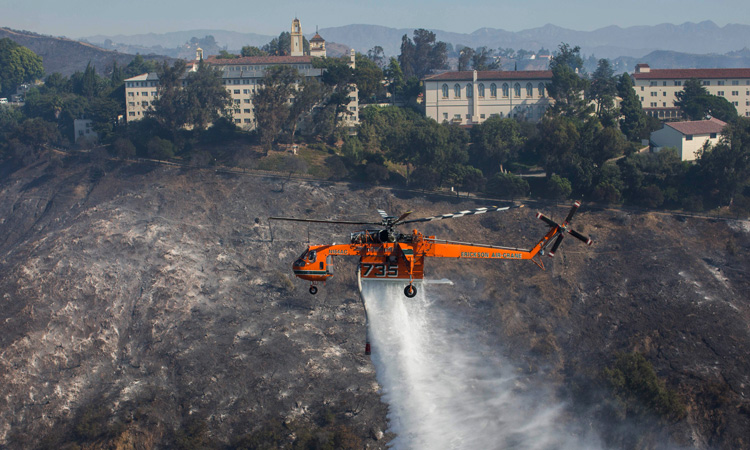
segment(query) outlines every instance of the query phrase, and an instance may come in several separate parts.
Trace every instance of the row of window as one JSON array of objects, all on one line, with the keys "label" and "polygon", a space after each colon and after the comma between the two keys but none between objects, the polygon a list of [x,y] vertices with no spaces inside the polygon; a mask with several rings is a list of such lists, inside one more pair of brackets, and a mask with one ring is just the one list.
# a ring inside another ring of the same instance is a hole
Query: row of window
[{"label": "row of window", "polygon": [[[453,87],[454,98],[461,98],[462,92],[462,88],[460,84],[456,83]],[[465,87],[465,94],[467,98],[473,97],[473,87],[472,83],[468,83]],[[509,97],[510,91],[510,87],[508,83],[504,83],[502,86],[502,97]],[[479,98],[485,98],[485,85],[481,82],[477,87]],[[539,83],[537,88],[538,90],[538,97],[543,98],[545,95],[545,83]],[[525,89],[527,98],[533,97],[533,87],[532,83],[527,83]],[[513,87],[514,93],[514,97],[521,97],[521,87],[520,83],[515,83]],[[490,93],[490,97],[495,98],[497,97],[497,85],[493,83],[489,87]],[[449,86],[446,84],[442,84],[442,98],[449,98]]]},{"label": "row of window", "polygon": [[[683,82],[682,80],[676,80],[672,82],[674,86],[682,86]],[[718,86],[724,86],[727,82],[724,80],[717,80],[716,82]],[[659,85],[659,81],[650,81],[649,87],[654,87]],[[732,80],[731,83],[732,86],[740,86],[740,80]],[[712,81],[708,80],[702,80],[702,84],[705,86],[710,86]],[[668,86],[668,81],[662,81],[662,86]],[[750,80],[745,80],[745,85],[750,85]]]},{"label": "row of window", "polygon": [[157,86],[157,82],[155,81],[142,81],[144,82],[138,81],[134,81],[136,82],[127,82],[127,87],[153,87]]}]

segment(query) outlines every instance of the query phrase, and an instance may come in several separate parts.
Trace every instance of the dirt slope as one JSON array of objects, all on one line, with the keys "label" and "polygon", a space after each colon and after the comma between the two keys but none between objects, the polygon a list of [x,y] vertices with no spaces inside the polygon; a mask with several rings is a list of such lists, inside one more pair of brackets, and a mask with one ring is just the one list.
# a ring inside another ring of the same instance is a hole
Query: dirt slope
[{"label": "dirt slope", "polygon": [[[327,218],[374,219],[376,208],[429,216],[486,204],[472,200],[423,197],[414,193],[327,183],[291,181],[283,185],[278,179],[161,167],[111,164],[102,178],[86,164],[54,169],[41,165],[13,173],[0,186],[0,444],[15,448],[75,441],[98,445],[171,445],[193,435],[222,446],[259,431],[277,430],[291,444],[294,430],[334,430],[353,439],[358,447],[385,448],[386,406],[380,402],[373,367],[363,353],[364,319],[353,276],[354,262],[338,262],[336,278],[312,298],[303,282],[291,279],[289,265],[309,241],[317,243],[346,240],[351,228],[274,224],[273,237],[265,219],[272,214]],[[591,418],[593,428],[600,427],[601,401],[607,397],[601,371],[612,364],[617,352],[641,351],[687,406],[687,416],[664,427],[642,428],[641,448],[668,442],[695,448],[746,448],[750,417],[748,400],[750,291],[749,224],[600,210],[585,205],[574,224],[597,241],[590,249],[569,238],[544,272],[527,262],[429,261],[427,269],[433,278],[450,277],[456,284],[444,306],[476,319],[486,339],[518,364],[519,373],[545,373],[571,405],[571,414]],[[529,247],[546,229],[533,215],[537,207],[559,219],[567,209],[553,205],[535,205],[506,214],[424,224],[422,231],[442,237]],[[614,447],[630,445],[615,434],[608,440]]]}]

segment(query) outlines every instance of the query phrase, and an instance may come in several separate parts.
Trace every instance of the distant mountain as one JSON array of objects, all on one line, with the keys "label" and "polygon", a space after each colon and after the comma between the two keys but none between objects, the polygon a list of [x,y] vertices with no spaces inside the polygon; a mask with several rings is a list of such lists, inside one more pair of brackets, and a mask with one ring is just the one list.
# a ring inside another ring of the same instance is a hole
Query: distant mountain
[{"label": "distant mountain", "polygon": [[[136,55],[105,50],[93,45],[65,38],[49,36],[23,31],[0,27],[0,39],[8,38],[33,51],[42,58],[44,70],[46,74],[58,72],[68,77],[77,71],[83,71],[90,62],[99,74],[106,74],[111,68],[114,61],[123,66],[129,64]],[[144,55],[144,59],[170,60],[164,56],[154,55]]]},{"label": "distant mountain", "polygon": [[[680,25],[664,24],[653,26],[641,26],[624,28],[611,26],[591,31],[575,31],[549,24],[542,27],[515,32],[511,32],[500,29],[482,28],[469,34],[433,30],[438,40],[457,45],[476,47],[525,49],[535,51],[543,48],[554,50],[563,42],[582,47],[582,53],[599,57],[614,58],[622,56],[640,57],[656,50],[667,50],[689,53],[724,53],[741,49],[750,45],[750,26],[730,24],[721,28],[709,20],[698,23],[687,23]],[[364,52],[376,45],[382,46],[386,54],[399,55],[401,39],[404,34],[412,37],[413,29],[399,29],[370,25],[349,25],[347,26],[321,29],[320,33],[324,38],[348,44],[360,52]]]},{"label": "distant mountain", "polygon": [[[533,51],[541,49],[554,50],[563,42],[580,46],[583,54],[609,58],[628,57],[640,58],[654,51],[661,50],[695,54],[714,53],[721,54],[741,49],[750,45],[750,26],[731,24],[721,27],[710,21],[697,23],[667,24],[628,27],[610,26],[591,31],[576,31],[549,24],[536,28],[515,32],[492,28],[482,28],[468,34],[433,29],[437,39],[456,46],[523,49]],[[238,51],[244,45],[264,45],[275,36],[214,30],[191,30],[191,31],[154,34],[106,36],[100,35],[81,38],[86,41],[102,45],[106,42],[141,46],[145,51],[149,47],[166,49],[181,47],[192,38],[202,38],[208,35],[213,36],[220,47],[232,51]],[[364,53],[375,46],[382,46],[386,55],[394,56],[400,53],[402,35],[413,36],[413,29],[405,28],[399,29],[376,25],[354,24],[340,27],[321,28],[319,32],[326,41],[338,43]]]},{"label": "distant mountain", "polygon": [[[745,68],[750,67],[750,49],[746,48],[739,51],[729,52],[725,54],[702,54],[686,53],[660,50],[652,52],[639,58],[627,57],[620,57],[613,60],[612,63],[616,73],[621,73],[625,71],[632,72],[637,63],[648,63],[652,68],[665,69],[692,68]],[[591,67],[585,67],[590,73],[595,69],[595,65]]]}]

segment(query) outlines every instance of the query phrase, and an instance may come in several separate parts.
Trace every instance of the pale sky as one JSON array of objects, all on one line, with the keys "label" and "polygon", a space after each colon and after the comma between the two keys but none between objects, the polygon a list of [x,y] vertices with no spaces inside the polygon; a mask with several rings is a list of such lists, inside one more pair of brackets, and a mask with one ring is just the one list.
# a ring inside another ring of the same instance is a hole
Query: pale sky
[{"label": "pale sky", "polygon": [[543,26],[548,23],[575,30],[588,31],[611,25],[624,27],[665,23],[677,24],[710,20],[721,26],[731,23],[750,24],[750,2],[746,0],[548,0],[470,0],[459,1],[433,0],[326,0],[320,2],[273,0],[229,0],[204,2],[193,0],[139,0],[121,1],[91,0],[0,0],[0,26],[75,39],[98,34],[110,35],[125,34],[160,33],[198,29],[212,29],[274,35],[289,28],[290,18],[297,17],[302,21],[305,31],[353,24],[368,24],[410,29],[423,28],[466,33],[485,27],[516,31]]}]

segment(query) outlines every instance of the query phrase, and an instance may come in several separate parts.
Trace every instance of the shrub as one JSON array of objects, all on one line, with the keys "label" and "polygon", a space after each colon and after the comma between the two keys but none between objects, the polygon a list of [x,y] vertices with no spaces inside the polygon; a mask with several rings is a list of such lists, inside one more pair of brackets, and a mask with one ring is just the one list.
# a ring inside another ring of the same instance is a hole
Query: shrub
[{"label": "shrub", "polygon": [[677,396],[675,392],[666,388],[664,382],[659,379],[651,363],[640,353],[629,353],[625,354],[618,354],[613,367],[604,369],[604,375],[615,397],[624,409],[626,416],[636,416],[645,417],[651,414],[655,414],[663,419],[673,421],[678,420],[685,416],[685,406]]},{"label": "shrub", "polygon": [[566,178],[553,174],[547,181],[545,188],[547,198],[560,200],[569,198],[572,192],[572,187],[570,181]]}]

